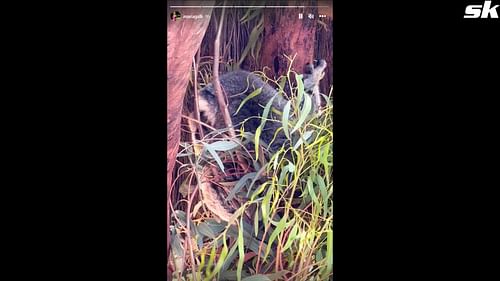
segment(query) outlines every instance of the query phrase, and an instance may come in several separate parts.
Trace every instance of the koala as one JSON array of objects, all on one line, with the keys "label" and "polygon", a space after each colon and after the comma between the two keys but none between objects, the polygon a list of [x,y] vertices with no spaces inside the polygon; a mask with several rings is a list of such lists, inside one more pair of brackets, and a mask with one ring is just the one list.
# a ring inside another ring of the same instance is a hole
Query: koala
[{"label": "koala", "polygon": [[[254,134],[261,122],[259,116],[261,116],[265,105],[274,97],[272,105],[276,110],[282,112],[284,107],[288,100],[278,93],[276,89],[263,81],[260,77],[253,73],[242,70],[237,70],[223,74],[219,78],[223,91],[226,95],[228,103],[228,110],[232,120],[233,125],[237,130],[245,120],[244,127],[245,131],[253,132]],[[199,108],[202,121],[217,129],[221,129],[225,127],[224,120],[217,101],[213,84],[210,83],[200,90]],[[304,69],[304,73],[302,76],[305,92],[311,96],[315,111],[319,107],[320,103],[319,94],[319,82],[324,76],[324,71],[327,65],[326,60],[315,60],[313,64],[307,64]],[[281,127],[280,122],[274,122],[268,121],[261,134],[261,139],[265,144],[269,144],[274,137],[274,134],[277,128]],[[275,140],[269,149],[275,151],[280,148],[286,137],[281,133]],[[262,89],[260,94],[248,100],[237,113],[236,113],[242,102],[247,96],[258,88]]]}]

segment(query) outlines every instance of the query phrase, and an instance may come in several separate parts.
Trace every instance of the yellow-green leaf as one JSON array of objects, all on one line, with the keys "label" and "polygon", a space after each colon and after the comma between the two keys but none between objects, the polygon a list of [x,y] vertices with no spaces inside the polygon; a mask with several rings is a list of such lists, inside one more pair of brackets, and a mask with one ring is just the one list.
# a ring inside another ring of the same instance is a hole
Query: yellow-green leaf
[{"label": "yellow-green leaf", "polygon": [[258,88],[255,90],[246,97],[245,98],[240,104],[237,110],[234,114],[233,116],[237,115],[240,110],[247,101],[253,98],[258,95],[262,92],[262,88]]},{"label": "yellow-green leaf", "polygon": [[237,268],[237,280],[240,281],[241,279],[241,274],[243,266],[244,256],[244,249],[243,230],[243,222],[241,218],[240,220],[240,224],[237,242],[238,244],[239,258]]},{"label": "yellow-green leaf", "polygon": [[283,217],[279,222],[275,229],[272,233],[269,239],[268,243],[264,257],[268,257],[266,256],[268,255],[272,244],[276,238],[283,230],[286,224],[287,216],[283,216]]},{"label": "yellow-green leaf", "polygon": [[299,224],[295,224],[289,234],[288,237],[287,241],[285,245],[282,250],[282,251],[286,251],[292,244],[296,238],[297,237],[298,225]]},{"label": "yellow-green leaf", "polygon": [[291,103],[289,100],[285,105],[283,110],[282,121],[282,126],[285,134],[288,139],[290,139],[289,132],[288,124],[289,118],[290,109]]},{"label": "yellow-green leaf", "polygon": [[292,133],[293,133],[304,123],[310,112],[311,111],[312,103],[311,99],[309,95],[305,95],[304,97],[305,99],[304,104],[301,110],[299,115],[299,119],[291,132]]}]

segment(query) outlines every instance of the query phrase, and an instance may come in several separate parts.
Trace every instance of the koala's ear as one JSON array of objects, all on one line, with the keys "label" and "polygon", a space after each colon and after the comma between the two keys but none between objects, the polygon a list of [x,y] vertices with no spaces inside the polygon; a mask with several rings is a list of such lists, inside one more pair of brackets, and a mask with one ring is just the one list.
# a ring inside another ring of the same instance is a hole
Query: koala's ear
[{"label": "koala's ear", "polygon": [[327,64],[325,60],[323,59],[318,59],[317,62],[317,67],[326,68]]},{"label": "koala's ear", "polygon": [[311,63],[307,63],[304,68],[304,73],[307,74],[312,74],[314,69],[313,65]]}]

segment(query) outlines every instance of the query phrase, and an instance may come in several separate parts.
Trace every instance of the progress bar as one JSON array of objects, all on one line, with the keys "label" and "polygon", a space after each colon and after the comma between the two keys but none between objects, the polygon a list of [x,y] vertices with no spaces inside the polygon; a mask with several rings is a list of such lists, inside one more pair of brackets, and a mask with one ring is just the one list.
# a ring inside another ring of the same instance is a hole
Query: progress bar
[{"label": "progress bar", "polygon": [[170,8],[308,8],[312,7],[323,8],[329,8],[329,6],[170,6]]}]

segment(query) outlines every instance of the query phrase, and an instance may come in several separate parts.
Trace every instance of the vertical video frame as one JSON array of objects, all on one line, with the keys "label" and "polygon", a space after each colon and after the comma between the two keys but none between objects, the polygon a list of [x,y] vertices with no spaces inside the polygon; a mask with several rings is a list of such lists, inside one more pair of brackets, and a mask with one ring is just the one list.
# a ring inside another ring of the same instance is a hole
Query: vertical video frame
[{"label": "vertical video frame", "polygon": [[168,280],[333,280],[334,273],[333,254],[334,196],[333,160],[334,120],[333,103],[333,35],[334,19],[332,3],[328,1],[214,1],[168,1],[167,16],[167,264]]}]

